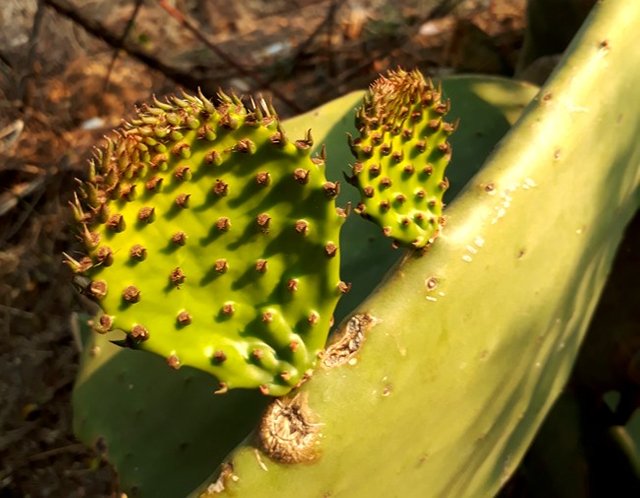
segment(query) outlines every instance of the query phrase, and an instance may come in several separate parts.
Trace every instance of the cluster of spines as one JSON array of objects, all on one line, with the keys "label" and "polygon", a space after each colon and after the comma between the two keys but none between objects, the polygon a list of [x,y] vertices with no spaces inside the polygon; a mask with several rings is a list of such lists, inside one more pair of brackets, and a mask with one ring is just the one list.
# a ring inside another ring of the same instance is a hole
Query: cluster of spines
[{"label": "cluster of spines", "polygon": [[[115,258],[126,258],[129,265],[147,260],[150,249],[136,242],[126,251],[114,250],[109,246],[110,240],[132,223],[138,226],[152,224],[158,214],[150,201],[158,193],[174,195],[173,209],[182,210],[190,208],[191,195],[178,187],[189,180],[202,168],[220,166],[230,154],[254,154],[259,145],[249,138],[238,138],[231,146],[221,150],[211,147],[198,165],[189,165],[195,132],[196,141],[215,143],[219,133],[232,134],[241,127],[269,129],[268,144],[276,149],[294,146],[300,156],[319,168],[325,165],[324,149],[318,157],[309,157],[313,142],[310,131],[300,140],[289,143],[272,107],[263,100],[247,109],[237,96],[220,95],[221,105],[215,106],[201,94],[197,97],[186,95],[142,108],[135,119],[118,131],[114,139],[107,139],[106,146],[97,150],[91,162],[88,181],[82,183],[72,205],[88,255],[80,258],[66,257],[74,272],[98,276],[86,287],[89,294],[103,304],[113,285],[100,277],[101,272],[113,264]],[[154,332],[143,323],[119,324],[113,300],[94,324],[97,331],[106,332],[115,327],[123,328],[127,333],[126,345],[139,346],[147,342]],[[293,358],[305,355],[305,345],[303,340],[287,341],[294,324],[282,324],[283,318],[277,307],[263,307],[259,314],[259,321],[274,329],[277,342],[285,342]],[[335,220],[328,220],[336,225],[324,231],[335,235],[323,243],[322,253],[334,270],[338,268],[337,253],[338,230],[344,213],[338,209]],[[231,349],[251,362],[277,368],[276,361],[270,348],[255,348],[250,351],[232,345]],[[278,373],[280,380],[259,385],[262,392],[278,394],[284,389],[279,383],[290,386],[299,381],[303,373],[284,370]],[[321,322],[321,314],[314,308],[332,309],[339,294],[348,291],[348,285],[337,279],[332,304],[316,303],[304,319],[310,328]],[[136,305],[142,300],[145,292],[135,285],[126,285],[119,291],[120,307]],[[300,160],[300,166],[290,171],[290,181],[302,185],[309,183],[312,168],[305,168],[305,162]],[[267,233],[272,229],[272,218],[268,211],[257,213],[253,221],[256,232]],[[339,191],[339,183],[324,180],[319,189],[332,206]],[[214,215],[214,231],[222,234],[231,230],[234,222],[230,215]],[[180,266],[176,266],[167,275],[170,285],[178,288],[190,278]],[[291,231],[304,239],[310,231],[311,221],[302,217],[291,222]],[[189,234],[182,229],[167,235],[174,251],[188,243]],[[210,187],[210,195],[220,198],[229,196],[229,184],[218,177]],[[272,183],[271,172],[260,169],[252,180],[258,188],[268,187]],[[226,299],[217,314],[221,318],[233,316],[239,303]],[[174,319],[178,327],[188,327],[194,318],[187,309],[178,312]],[[208,352],[213,365],[219,366],[225,363],[230,353],[216,349]],[[257,275],[268,271],[268,257],[247,262]],[[224,275],[229,269],[229,261],[222,256],[213,262],[213,272]],[[134,219],[123,215],[125,205],[137,199],[142,201]],[[284,284],[287,294],[298,292],[299,278],[287,278]],[[178,367],[185,363],[177,353],[171,352],[166,358],[170,366]],[[311,351],[317,351],[325,341],[316,339]],[[316,359],[298,359],[298,366]],[[221,377],[222,392],[229,386]],[[322,320],[328,326],[327,313],[323,313]],[[173,185],[166,185],[168,177]]]},{"label": "cluster of spines", "polygon": [[356,158],[349,181],[360,189],[362,199],[354,211],[380,224],[385,235],[400,243],[410,244],[417,248],[425,247],[434,240],[443,224],[442,210],[443,206],[442,198],[448,186],[444,171],[451,157],[451,148],[448,138],[456,127],[443,119],[449,110],[449,100],[443,102],[441,88],[437,88],[417,71],[408,72],[398,70],[381,77],[373,83],[356,115],[356,127],[360,134],[356,139],[349,138],[351,149]]}]

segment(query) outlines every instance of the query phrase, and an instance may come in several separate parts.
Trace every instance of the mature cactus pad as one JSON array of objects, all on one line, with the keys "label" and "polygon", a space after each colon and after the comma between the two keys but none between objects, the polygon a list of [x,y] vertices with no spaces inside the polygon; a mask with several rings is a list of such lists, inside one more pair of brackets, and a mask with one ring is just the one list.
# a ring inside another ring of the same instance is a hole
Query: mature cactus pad
[{"label": "mature cactus pad", "polygon": [[238,98],[221,95],[217,108],[201,95],[177,98],[145,107],[94,157],[88,181],[82,185],[74,209],[88,253],[87,257],[69,259],[72,268],[92,278],[87,290],[97,299],[105,313],[96,319],[95,328],[103,332],[119,328],[127,333],[126,345],[164,355],[170,367],[191,366],[210,372],[220,380],[221,390],[234,387],[259,388],[265,393],[279,395],[291,390],[314,364],[318,352],[324,347],[335,303],[347,286],[339,280],[338,233],[343,220],[335,205],[338,185],[325,179],[323,157],[310,157],[311,135],[292,143],[286,138],[273,109],[262,100],[248,110]]},{"label": "mature cactus pad", "polygon": [[455,127],[443,121],[443,116],[449,111],[449,101],[441,101],[441,90],[437,88],[418,71],[408,72],[397,70],[379,78],[373,84],[356,116],[356,127],[361,135],[350,144],[357,161],[353,167],[353,176],[351,180],[359,189],[363,198],[356,211],[379,224],[386,235],[399,242],[421,248],[432,242],[439,232],[442,222],[443,195],[449,184],[443,174],[451,156],[451,147],[447,140]]}]

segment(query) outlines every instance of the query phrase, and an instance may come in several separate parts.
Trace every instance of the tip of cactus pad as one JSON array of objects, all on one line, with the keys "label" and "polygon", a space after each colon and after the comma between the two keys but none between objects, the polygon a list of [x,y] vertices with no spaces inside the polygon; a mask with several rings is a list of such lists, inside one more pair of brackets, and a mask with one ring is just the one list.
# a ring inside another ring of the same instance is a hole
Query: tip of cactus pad
[{"label": "tip of cactus pad", "polygon": [[176,97],[144,107],[94,154],[87,180],[81,186],[71,206],[87,253],[82,257],[66,257],[71,269],[92,279],[86,290],[99,302],[106,318],[94,321],[101,333],[115,328],[127,332],[126,344],[164,356],[170,368],[194,367],[213,373],[225,388],[258,388],[271,395],[282,395],[296,385],[314,364],[328,334],[332,313],[340,294],[338,232],[345,219],[336,212],[335,199],[340,185],[327,181],[323,160],[310,157],[311,132],[297,140],[288,140],[272,106],[264,101],[246,107],[238,97],[221,94],[217,106],[201,95]]},{"label": "tip of cactus pad", "polygon": [[383,227],[383,233],[398,242],[420,248],[427,246],[437,237],[441,226],[444,193],[448,186],[444,173],[451,157],[451,148],[448,139],[455,127],[443,120],[449,109],[449,102],[443,100],[441,90],[416,70],[409,72],[399,69],[381,77],[373,83],[356,115],[356,125],[360,136],[349,141],[356,160],[350,182],[358,187],[363,198],[357,209],[358,213]]}]

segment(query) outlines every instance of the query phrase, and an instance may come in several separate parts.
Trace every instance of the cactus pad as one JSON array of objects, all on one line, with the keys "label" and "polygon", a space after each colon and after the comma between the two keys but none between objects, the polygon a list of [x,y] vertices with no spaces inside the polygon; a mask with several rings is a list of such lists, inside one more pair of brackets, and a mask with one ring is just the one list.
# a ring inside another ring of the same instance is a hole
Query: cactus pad
[{"label": "cactus pad", "polygon": [[164,355],[170,367],[191,366],[211,373],[219,379],[222,391],[234,387],[259,388],[266,394],[282,395],[299,383],[324,345],[337,299],[348,286],[339,280],[338,236],[343,214],[334,207],[339,184],[325,180],[323,157],[311,157],[311,133],[297,141],[288,141],[273,108],[262,100],[246,108],[238,97],[221,94],[217,107],[202,96],[186,96],[144,107],[93,159],[88,181],[81,186],[73,207],[88,254],[81,258],[67,258],[74,271],[91,277],[86,289],[99,303],[105,313],[96,318],[94,326],[100,333],[119,328],[127,333],[125,345]]},{"label": "cactus pad", "polygon": [[400,69],[380,78],[373,83],[356,116],[356,126],[361,136],[351,141],[351,149],[357,160],[353,166],[353,174],[350,181],[359,188],[363,199],[356,208],[356,212],[377,223],[383,228],[384,234],[398,242],[421,248],[432,242],[438,234],[442,223],[443,195],[449,184],[443,174],[451,156],[451,146],[447,140],[455,126],[442,120],[449,109],[449,102],[441,100],[441,90],[423,77],[419,71],[406,72]]}]

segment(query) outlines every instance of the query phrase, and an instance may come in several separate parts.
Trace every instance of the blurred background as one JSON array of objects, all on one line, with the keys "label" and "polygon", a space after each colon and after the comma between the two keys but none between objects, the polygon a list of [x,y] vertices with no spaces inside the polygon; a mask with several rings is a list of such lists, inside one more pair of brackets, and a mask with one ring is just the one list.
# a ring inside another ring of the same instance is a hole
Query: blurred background
[{"label": "blurred background", "polygon": [[[71,314],[84,309],[60,254],[76,242],[67,228],[70,216],[67,208],[77,177],[83,177],[93,145],[151,96],[200,89],[210,97],[220,88],[246,95],[259,93],[270,97],[282,117],[293,116],[352,90],[366,87],[379,73],[394,67],[417,68],[430,75],[470,72],[522,77],[541,84],[593,2],[588,0],[558,1],[571,9],[558,12],[554,19],[542,19],[542,26],[563,25],[563,29],[538,39],[546,43],[524,52],[526,0],[238,0],[0,0],[0,497],[120,497],[117,475],[96,449],[88,449],[73,437],[70,396],[77,370],[79,342],[70,325]],[[542,496],[531,492],[531,475],[524,466],[504,489],[507,496]],[[621,420],[607,419],[621,411],[602,404],[603,391],[625,390],[614,383],[600,388],[592,403],[607,429]],[[583,412],[571,387],[560,409],[579,417]],[[595,489],[584,457],[574,470],[588,489]],[[544,467],[545,459],[528,455],[532,466]],[[629,421],[637,400],[631,404],[621,416]],[[531,66],[533,55],[549,55]],[[573,496],[601,496],[590,492]],[[633,254],[627,241],[626,257]],[[552,425],[550,438],[558,439]]]}]

